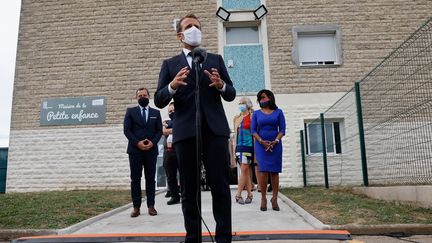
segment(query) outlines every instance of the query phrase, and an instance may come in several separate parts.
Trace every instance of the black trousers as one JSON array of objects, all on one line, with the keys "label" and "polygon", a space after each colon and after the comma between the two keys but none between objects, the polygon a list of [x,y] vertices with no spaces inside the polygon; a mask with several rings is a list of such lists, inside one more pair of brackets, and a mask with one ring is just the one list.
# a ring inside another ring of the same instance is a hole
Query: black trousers
[{"label": "black trousers", "polygon": [[[227,137],[216,136],[203,121],[202,130],[202,145],[203,163],[206,170],[206,176],[211,190],[213,215],[216,222],[216,242],[231,242],[232,234],[231,211],[231,195],[229,187],[229,164],[228,141]],[[197,182],[196,147],[196,138],[194,137],[189,139],[183,140],[175,143],[175,151],[176,149],[179,164],[181,192],[182,198],[182,207],[186,232],[186,243],[197,243],[198,228],[201,223],[198,219],[197,192],[198,187]]]},{"label": "black trousers", "polygon": [[178,197],[180,196],[180,192],[177,179],[178,166],[177,157],[175,151],[165,151],[164,154],[164,159],[163,164],[167,177],[168,189],[171,193],[171,197]]},{"label": "black trousers", "polygon": [[146,197],[147,207],[154,206],[155,202],[155,178],[157,157],[157,153],[147,154],[148,153],[142,154],[129,154],[130,173],[131,183],[131,195],[134,208],[140,208],[142,201],[141,182],[143,167],[144,167]]}]

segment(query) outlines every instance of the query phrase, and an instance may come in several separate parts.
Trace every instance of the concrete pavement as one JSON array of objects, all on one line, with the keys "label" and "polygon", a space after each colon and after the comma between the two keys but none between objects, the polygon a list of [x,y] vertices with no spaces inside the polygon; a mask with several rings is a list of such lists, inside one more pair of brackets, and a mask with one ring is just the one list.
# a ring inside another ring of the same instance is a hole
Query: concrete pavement
[{"label": "concrete pavement", "polygon": [[[155,207],[158,212],[158,216],[148,216],[144,201],[140,217],[132,218],[129,216],[132,206],[126,207],[121,211],[115,214],[88,225],[83,225],[83,227],[70,233],[76,234],[99,233],[164,233],[168,232],[175,233],[181,233],[185,232],[183,218],[181,208],[181,204],[171,205],[166,204],[167,199],[164,197],[164,193],[159,193],[156,197],[156,203]],[[233,231],[249,231],[282,230],[294,230],[317,229],[307,222],[295,212],[285,203],[279,200],[279,205],[282,211],[272,211],[270,202],[267,203],[269,208],[266,212],[259,211],[261,195],[254,191],[254,198],[251,204],[242,205],[235,203],[234,196],[235,190],[232,190],[233,197],[232,208],[232,219]],[[210,231],[214,232],[215,224],[211,207],[211,195],[209,191],[204,191],[202,194],[202,216]],[[207,230],[203,226],[203,232]]]},{"label": "concrete pavement", "polygon": [[[266,239],[249,239],[250,232],[261,232],[290,231],[288,238],[298,232],[320,232],[316,230],[328,230],[331,226],[325,225],[282,194],[279,194],[279,204],[281,211],[272,211],[270,201],[268,205],[268,211],[264,212],[259,210],[261,194],[254,192],[254,199],[250,205],[240,205],[234,202],[235,189],[232,189],[232,210],[233,230],[238,236],[233,238],[242,242],[261,243],[267,242],[278,243],[287,242],[322,243],[351,242],[349,243],[378,242],[382,243],[391,242],[432,242],[432,235],[418,235],[402,237],[374,236],[354,236],[352,240],[310,239],[286,239],[278,238],[269,234],[265,235]],[[136,218],[129,217],[133,205],[129,204],[63,229],[57,231],[59,237],[78,236],[98,234],[109,234],[124,239],[120,242],[152,242],[137,238],[139,234],[147,235],[151,233],[159,233],[184,234],[183,218],[180,204],[169,206],[165,203],[169,200],[164,197],[164,191],[159,191],[156,196],[156,208],[158,212],[158,216],[149,216],[144,207],[141,215]],[[211,232],[214,232],[215,224],[212,214],[210,192],[202,192],[202,205],[203,217]],[[20,239],[12,242],[66,242],[47,239],[46,241],[34,239]],[[112,238],[108,241],[98,240],[90,242],[118,242]],[[240,237],[241,232],[246,233],[246,237]],[[272,195],[268,193],[266,198],[270,199]],[[206,233],[207,229],[203,225],[203,232]],[[85,242],[72,240],[67,242]],[[126,239],[136,239],[136,241],[130,240]]]},{"label": "concrete pavement", "polygon": [[[80,223],[60,231],[59,234],[71,234],[75,235],[84,234],[121,234],[138,233],[142,234],[149,233],[185,233],[181,208],[181,204],[171,205],[166,204],[168,199],[163,197],[165,193],[161,192],[156,195],[156,203],[155,207],[158,211],[158,216],[149,216],[145,207],[143,208],[139,217],[133,218],[129,217],[132,207],[131,203],[106,214]],[[232,222],[233,232],[250,232],[255,231],[264,232],[306,230],[316,230],[327,229],[330,227],[323,224],[287,198],[281,194],[278,201],[281,211],[276,211],[272,210],[270,201],[268,204],[268,210],[264,212],[260,211],[260,206],[261,194],[255,191],[253,200],[251,204],[241,205],[235,202],[234,197],[236,189],[232,189]],[[211,233],[215,231],[215,223],[211,208],[211,195],[208,190],[202,193],[202,216]],[[341,242],[332,240],[302,240],[302,242],[321,242],[319,243]],[[255,240],[252,242],[268,242],[268,240]],[[268,193],[267,198],[271,199],[271,194]],[[203,224],[203,232],[207,231]],[[243,242],[249,242],[246,237]],[[281,242],[277,240],[274,242]]]},{"label": "concrete pavement", "polygon": [[[237,233],[242,232],[246,232],[246,237],[236,237],[243,242],[260,243],[269,242],[274,243],[291,242],[314,243],[325,243],[348,242],[352,243],[375,242],[385,243],[388,242],[432,242],[432,236],[411,236],[398,238],[383,236],[354,236],[352,240],[340,240],[324,239],[278,239],[271,235],[266,239],[248,239],[247,234],[254,231],[265,232],[288,231],[292,233],[306,231],[325,230],[331,227],[322,223],[282,194],[279,194],[279,204],[281,211],[272,211],[270,201],[268,204],[268,211],[264,212],[259,210],[261,194],[254,192],[254,198],[251,204],[247,205],[240,205],[234,202],[234,198],[235,190],[232,190],[232,209],[233,231]],[[168,199],[164,197],[164,192],[160,191],[156,196],[156,208],[158,211],[158,216],[149,216],[144,207],[141,216],[132,219],[129,215],[133,206],[129,204],[64,229],[58,231],[59,236],[82,236],[88,234],[99,234],[124,235],[119,237],[124,239],[120,242],[151,242],[129,236],[129,239],[136,239],[136,241],[131,240],[125,241],[125,237],[129,234],[170,233],[184,233],[183,218],[180,204],[168,206],[166,203]],[[211,232],[214,232],[215,224],[212,214],[211,205],[211,197],[210,192],[202,192],[202,205],[203,217]],[[17,240],[13,242],[40,242],[36,240]],[[46,240],[41,242],[58,242]],[[272,194],[267,194],[269,200]],[[206,232],[205,225],[202,232]],[[82,241],[68,241],[71,242],[84,242]],[[103,242],[105,241],[91,241],[94,242]],[[106,242],[116,242],[111,240]]]}]

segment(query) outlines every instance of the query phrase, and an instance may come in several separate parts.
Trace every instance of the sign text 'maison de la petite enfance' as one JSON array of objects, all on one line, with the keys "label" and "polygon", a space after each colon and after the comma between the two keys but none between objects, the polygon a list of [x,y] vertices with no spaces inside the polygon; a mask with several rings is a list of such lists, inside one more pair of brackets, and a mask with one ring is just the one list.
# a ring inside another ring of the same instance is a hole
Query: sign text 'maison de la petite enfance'
[{"label": "sign text 'maison de la petite enfance'", "polygon": [[40,126],[59,125],[70,125],[93,124],[105,123],[106,113],[106,97],[73,97],[70,98],[43,99],[41,103],[40,122]]}]

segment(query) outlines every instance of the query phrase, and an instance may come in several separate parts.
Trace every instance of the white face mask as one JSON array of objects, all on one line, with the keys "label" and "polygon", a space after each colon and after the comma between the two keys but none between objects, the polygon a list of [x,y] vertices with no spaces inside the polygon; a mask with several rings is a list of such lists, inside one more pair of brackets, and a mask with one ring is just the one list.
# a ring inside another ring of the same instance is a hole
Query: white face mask
[{"label": "white face mask", "polygon": [[183,32],[184,38],[183,42],[191,46],[195,47],[200,45],[201,43],[201,31],[197,28],[194,26],[191,27]]}]

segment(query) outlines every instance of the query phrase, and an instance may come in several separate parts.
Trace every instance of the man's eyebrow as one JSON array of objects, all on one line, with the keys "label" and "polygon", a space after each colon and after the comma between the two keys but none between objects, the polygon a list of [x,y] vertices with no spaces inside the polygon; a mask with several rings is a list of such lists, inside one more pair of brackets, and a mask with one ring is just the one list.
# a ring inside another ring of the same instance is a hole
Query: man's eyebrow
[{"label": "man's eyebrow", "polygon": [[190,27],[194,26],[198,28],[200,28],[200,25],[198,24],[193,24],[191,23],[189,24],[185,27]]}]

